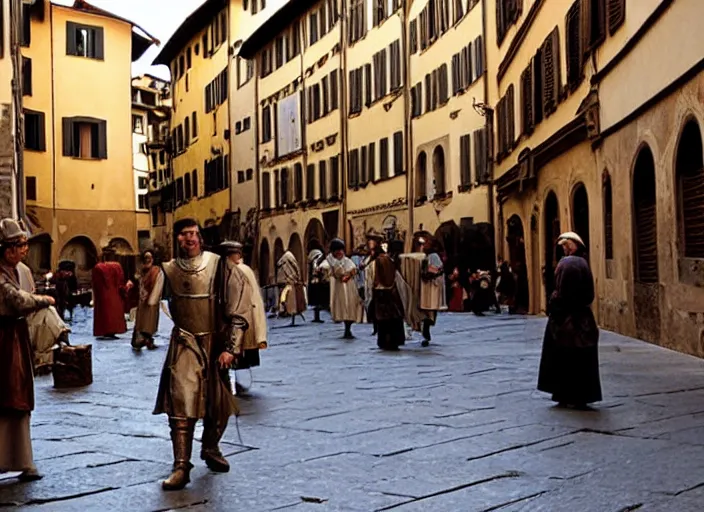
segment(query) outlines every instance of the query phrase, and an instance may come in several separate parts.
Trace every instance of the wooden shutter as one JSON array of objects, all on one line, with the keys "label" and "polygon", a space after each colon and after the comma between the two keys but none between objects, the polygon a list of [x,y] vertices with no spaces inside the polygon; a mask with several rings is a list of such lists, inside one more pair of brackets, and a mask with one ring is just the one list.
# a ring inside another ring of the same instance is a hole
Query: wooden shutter
[{"label": "wooden shutter", "polygon": [[23,96],[32,96],[32,60],[23,56],[22,57],[22,86]]},{"label": "wooden shutter", "polygon": [[410,55],[417,53],[418,49],[418,23],[417,18],[411,21],[409,29],[410,51]]},{"label": "wooden shutter", "polygon": [[420,47],[421,51],[427,48],[428,44],[428,30],[427,23],[428,25],[427,7],[421,11],[419,18],[420,26]]},{"label": "wooden shutter", "polygon": [[460,86],[460,54],[453,54],[452,61],[452,88],[453,96],[458,94],[461,89]]},{"label": "wooden shutter", "polygon": [[475,60],[476,65],[475,74],[477,79],[483,75],[484,71],[484,57],[483,52],[484,48],[483,43],[483,36],[478,36],[474,42],[474,50],[476,55]]},{"label": "wooden shutter", "polygon": [[557,26],[548,37],[543,45],[543,108],[544,116],[546,117],[556,110],[560,95],[560,88],[561,78],[560,73],[559,32]]},{"label": "wooden shutter", "polygon": [[306,199],[310,200],[314,199],[315,195],[315,169],[313,164],[308,164],[306,170]]},{"label": "wooden shutter", "polygon": [[356,70],[352,70],[348,72],[349,92],[349,99],[348,97],[349,105],[349,114],[355,113],[355,100],[356,78]]},{"label": "wooden shutter", "polygon": [[393,137],[394,151],[394,175],[399,175],[404,173],[404,155],[403,132],[399,131],[394,133]]},{"label": "wooden shutter", "polygon": [[358,163],[359,165],[359,153],[358,149],[354,149],[349,152],[349,160],[348,167],[349,171],[348,176],[348,187],[353,188],[358,186],[359,174]]},{"label": "wooden shutter", "polygon": [[76,35],[77,29],[77,25],[72,22],[66,22],[66,51],[67,55],[77,55]]},{"label": "wooden shutter", "polygon": [[93,27],[94,33],[94,43],[95,47],[94,54],[94,58],[100,60],[104,60],[104,31],[102,27]]},{"label": "wooden shutter", "polygon": [[495,0],[496,6],[496,20],[497,38],[497,42],[500,46],[505,36],[506,30],[506,25],[504,13],[505,8],[504,4],[504,0]]},{"label": "wooden shutter", "polygon": [[73,141],[73,127],[74,123],[72,118],[62,118],[62,128],[63,156],[78,156],[73,154],[73,150],[74,146]]},{"label": "wooden shutter", "polygon": [[330,110],[333,111],[339,108],[338,84],[338,71],[336,70],[330,73]]},{"label": "wooden shutter", "polygon": [[372,102],[372,68],[371,64],[365,64],[364,69],[365,91],[364,90],[365,96],[365,106],[369,107]]},{"label": "wooden shutter", "polygon": [[432,108],[431,79],[431,75],[426,73],[425,78],[424,92],[425,96],[425,112],[430,112]]},{"label": "wooden shutter", "polygon": [[522,73],[521,78],[521,104],[522,126],[522,133],[528,135],[532,133],[535,125],[533,106],[533,65],[531,61]]},{"label": "wooden shutter", "polygon": [[368,150],[367,146],[362,146],[360,154],[360,170],[359,185],[366,185],[369,181],[369,167],[368,165],[369,161],[368,154]]},{"label": "wooden shutter", "polygon": [[339,162],[340,156],[336,155],[330,159],[330,198],[339,198],[340,193],[339,180],[340,182],[339,169]]},{"label": "wooden shutter", "polygon": [[319,17],[320,19],[320,35],[321,39],[325,34],[326,35],[328,30],[327,11],[327,7],[325,1],[321,4]]},{"label": "wooden shutter", "polygon": [[515,97],[514,91],[515,89],[513,83],[508,87],[507,96],[507,151],[511,152],[515,144]]},{"label": "wooden shutter", "polygon": [[440,103],[443,104],[447,103],[449,99],[448,82],[448,69],[447,64],[441,64],[439,71],[439,89]]},{"label": "wooden shutter", "polygon": [[543,119],[543,50],[541,46],[536,52],[533,61],[533,72],[534,112],[535,125],[538,125]]},{"label": "wooden shutter", "polygon": [[471,185],[471,177],[470,154],[470,134],[460,136],[460,190],[467,190]]},{"label": "wooden shutter", "polygon": [[402,84],[402,65],[400,41],[398,40],[391,44],[391,90],[398,90]]},{"label": "wooden shutter", "polygon": [[99,121],[97,124],[97,157],[101,159],[107,159],[107,140],[106,121]]},{"label": "wooden shutter", "polygon": [[326,160],[321,160],[318,164],[318,173],[320,181],[320,197],[323,201],[327,201],[328,197],[328,164]]},{"label": "wooden shutter", "polygon": [[603,187],[604,215],[604,227],[605,249],[605,258],[608,260],[613,258],[613,202],[611,181],[610,176],[606,175]]},{"label": "wooden shutter", "polygon": [[36,112],[38,127],[38,151],[46,151],[46,137],[45,114],[42,112]]},{"label": "wooden shutter", "polygon": [[486,132],[483,128],[475,131],[473,134],[475,151],[475,180],[480,183],[484,183],[486,179]]},{"label": "wooden shutter", "polygon": [[607,14],[609,33],[612,35],[621,27],[625,20],[625,13],[626,9],[625,0],[608,0],[607,10]]},{"label": "wooden shutter", "polygon": [[580,83],[582,78],[583,62],[582,35],[581,34],[582,26],[580,17],[581,7],[581,0],[576,0],[569,10],[566,17],[566,23],[567,83],[569,88],[573,91]]},{"label": "wooden shutter", "polygon": [[684,256],[688,258],[704,258],[704,218],[704,169],[692,169],[687,171],[683,170],[678,173],[680,181],[679,186],[681,193],[681,202],[680,207],[682,214]]},{"label": "wooden shutter", "polygon": [[366,148],[363,148],[362,157],[362,163],[361,165],[367,169],[365,183],[367,183],[370,181],[376,181],[376,146],[374,142],[369,144],[365,163],[364,150]]},{"label": "wooden shutter", "polygon": [[325,116],[330,110],[330,100],[329,102],[330,95],[329,84],[329,80],[328,76],[322,77],[322,93],[321,91],[322,99],[322,116]]},{"label": "wooden shutter", "polygon": [[461,64],[460,85],[461,89],[466,89],[473,81],[472,54],[472,43],[471,43],[463,48],[461,54]]},{"label": "wooden shutter", "polygon": [[379,66],[379,80],[380,98],[386,96],[388,92],[387,67],[387,49],[385,48],[380,51]]},{"label": "wooden shutter", "polygon": [[380,161],[380,179],[385,179],[389,177],[389,141],[387,137],[380,139],[379,163]]}]

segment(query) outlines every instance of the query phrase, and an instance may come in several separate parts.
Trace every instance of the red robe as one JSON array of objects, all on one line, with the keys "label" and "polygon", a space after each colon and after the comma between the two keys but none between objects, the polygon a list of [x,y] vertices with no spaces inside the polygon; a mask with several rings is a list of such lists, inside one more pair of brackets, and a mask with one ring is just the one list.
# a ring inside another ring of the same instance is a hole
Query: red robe
[{"label": "red robe", "polygon": [[125,285],[124,273],[120,264],[115,262],[97,263],[92,272],[92,286],[94,306],[94,317],[93,334],[98,337],[102,336],[125,333],[127,329],[124,313],[124,307],[121,294]]}]

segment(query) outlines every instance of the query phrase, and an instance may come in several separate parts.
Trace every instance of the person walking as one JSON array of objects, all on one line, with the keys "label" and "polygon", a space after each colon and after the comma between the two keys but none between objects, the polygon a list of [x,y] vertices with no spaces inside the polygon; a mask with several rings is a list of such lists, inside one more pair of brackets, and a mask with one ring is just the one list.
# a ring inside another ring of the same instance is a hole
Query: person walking
[{"label": "person walking", "polygon": [[555,271],[555,288],[550,297],[549,317],[544,337],[538,380],[538,390],[552,394],[552,400],[563,406],[586,409],[588,404],[601,401],[602,395],[599,371],[598,348],[599,330],[590,306],[595,296],[593,276],[587,261],[584,243],[578,234],[571,232],[565,232],[558,239],[558,243],[564,251],[565,257],[560,260]]},{"label": "person walking", "polygon": [[126,288],[125,276],[122,267],[116,260],[116,250],[112,247],[105,247],[102,252],[102,261],[95,266],[92,271],[92,284],[94,308],[93,329],[93,336],[100,338],[116,339],[118,334],[126,333],[127,329],[124,310],[124,304],[121,294]]},{"label": "person walking", "polygon": [[426,316],[423,322],[423,338],[422,346],[427,347],[431,339],[430,328],[435,325],[437,318],[437,312],[442,311],[447,309],[446,303],[445,278],[442,259],[440,257],[436,240],[426,235],[419,238],[418,241],[421,251],[426,255],[422,265],[421,275],[420,298],[420,308]]},{"label": "person walking", "polygon": [[357,273],[358,269],[352,260],[345,256],[345,243],[342,239],[336,238],[331,241],[328,256],[320,265],[320,269],[330,278],[330,310],[333,321],[337,323],[344,322],[345,327],[343,339],[354,339],[351,329],[352,323],[361,323],[363,319],[363,306],[354,277]]},{"label": "person walking", "polygon": [[[139,302],[137,308],[132,343],[133,350],[140,351],[143,346],[150,350],[157,348],[154,342],[154,336],[158,330],[160,312],[159,308],[164,282],[164,276],[162,270],[154,261],[155,256],[154,251],[148,249],[143,251],[141,257],[142,267],[139,282]],[[127,285],[128,290],[133,285],[130,281]]]},{"label": "person walking", "polygon": [[[170,312],[174,325],[161,376],[154,414],[166,414],[169,419],[174,460],[172,473],[162,484],[163,490],[181,490],[190,482],[191,458],[195,426],[198,419],[203,419],[201,458],[213,472],[228,472],[230,467],[218,446],[231,415],[238,413],[236,400],[231,391],[229,372],[237,358],[243,357],[245,332],[253,324],[251,295],[244,285],[246,279],[240,275],[238,279],[226,279],[220,257],[203,249],[203,239],[196,219],[186,218],[173,223],[179,247],[178,258],[163,264]],[[233,266],[228,268],[239,275],[240,271]]]},{"label": "person walking", "polygon": [[0,472],[20,471],[18,478],[22,481],[37,480],[41,478],[33,460],[33,455],[30,430],[30,417],[34,407],[34,382],[32,349],[26,315],[47,308],[55,303],[53,297],[36,295],[22,290],[20,284],[20,276],[17,268],[25,253],[28,244],[26,235],[17,222],[12,219],[3,219],[0,223]]}]

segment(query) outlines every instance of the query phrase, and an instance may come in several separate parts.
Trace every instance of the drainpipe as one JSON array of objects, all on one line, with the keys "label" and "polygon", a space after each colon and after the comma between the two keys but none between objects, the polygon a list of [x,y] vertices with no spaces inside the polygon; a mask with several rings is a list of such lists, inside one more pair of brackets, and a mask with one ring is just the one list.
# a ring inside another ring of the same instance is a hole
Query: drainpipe
[{"label": "drainpipe", "polygon": [[341,63],[340,67],[341,73],[340,79],[341,109],[340,108],[341,160],[340,164],[341,178],[339,181],[341,206],[341,216],[342,227],[339,231],[350,244],[355,243],[351,238],[353,234],[348,232],[347,209],[348,159],[349,152],[348,141],[348,71],[347,63],[348,39],[347,34],[348,28],[347,0],[340,0],[341,7],[340,12],[340,59]]},{"label": "drainpipe", "polygon": [[20,0],[11,0],[9,7],[9,21],[10,31],[9,46],[12,69],[12,105],[10,109],[10,119],[13,138],[13,167],[10,180],[11,190],[11,213],[13,217],[25,220],[24,178],[23,167],[24,125],[21,62],[20,33],[22,21],[22,5]]},{"label": "drainpipe", "polygon": [[[487,215],[488,219],[493,225],[494,240],[493,241],[495,253],[497,251],[497,246],[504,247],[500,242],[497,245],[497,226],[498,228],[498,241],[503,240],[503,223],[499,224],[495,218],[494,161],[494,110],[488,105],[489,99],[489,79],[487,55],[487,17],[486,0],[482,0],[482,28],[483,48],[484,74],[483,81],[484,95],[483,104],[488,107],[485,110],[485,127],[487,139],[486,150],[486,156],[488,180],[487,189]],[[499,249],[498,253],[501,254],[503,251]]]},{"label": "drainpipe", "polygon": [[404,139],[406,158],[408,221],[408,225],[409,233],[405,241],[405,250],[413,250],[409,243],[413,240],[414,224],[415,182],[413,140],[410,98],[411,82],[411,76],[410,69],[411,57],[409,53],[408,29],[407,24],[408,10],[410,7],[411,2],[405,2],[400,12],[399,16],[401,23],[402,36],[401,40],[402,48],[401,50],[404,57],[404,126],[406,135]]},{"label": "drainpipe", "polygon": [[[52,240],[58,243],[58,230],[56,210],[57,204],[57,196],[56,191],[57,187],[56,180],[56,172],[58,153],[56,141],[56,118],[55,81],[54,51],[53,24],[53,4],[49,3],[50,52],[51,94],[51,133],[53,154],[51,159],[52,171]],[[52,253],[58,248],[53,242],[52,244]],[[56,254],[57,258],[60,255]]]},{"label": "drainpipe", "polygon": [[[255,240],[256,246],[253,251],[253,264],[256,260],[257,269],[259,270],[259,246],[261,230],[260,228],[261,216],[261,174],[259,164],[260,155],[259,140],[259,123],[258,106],[259,100],[258,87],[259,83],[258,74],[258,59],[253,58],[252,66],[253,74],[252,78],[254,91],[253,96],[254,115],[253,116],[253,128],[252,132],[254,149],[254,156],[255,160],[253,168],[256,169],[255,184],[255,214],[253,220],[255,224]],[[263,286],[267,283],[259,283]]]}]

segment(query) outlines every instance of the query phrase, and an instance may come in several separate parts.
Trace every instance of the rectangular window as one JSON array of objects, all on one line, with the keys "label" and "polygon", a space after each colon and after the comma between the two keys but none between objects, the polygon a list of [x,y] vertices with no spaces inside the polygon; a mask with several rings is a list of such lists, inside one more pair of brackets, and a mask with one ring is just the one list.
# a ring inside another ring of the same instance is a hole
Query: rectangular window
[{"label": "rectangular window", "polygon": [[306,200],[313,200],[315,197],[315,168],[313,164],[309,164],[306,169]]},{"label": "rectangular window", "polygon": [[535,125],[535,122],[533,108],[533,100],[534,96],[533,89],[533,65],[531,61],[521,75],[521,129],[522,133],[528,135],[532,133]]},{"label": "rectangular window", "polygon": [[309,37],[310,41],[309,44],[312,45],[316,43],[319,38],[318,31],[319,27],[318,20],[318,11],[311,13],[309,17]]},{"label": "rectangular window", "polygon": [[330,73],[330,110],[333,111],[339,108],[339,103],[338,80],[338,71],[336,70]]},{"label": "rectangular window", "polygon": [[[365,175],[363,172],[364,179],[364,183],[368,183],[370,181],[376,181],[376,146],[375,142],[371,142],[368,147],[367,158],[367,170]],[[364,148],[362,148],[361,165],[364,166]]]},{"label": "rectangular window", "polygon": [[262,205],[264,209],[271,209],[271,188],[270,173],[266,171],[262,173]]},{"label": "rectangular window", "polygon": [[364,69],[364,91],[365,99],[364,103],[366,107],[369,107],[372,103],[374,93],[376,89],[373,90],[372,69],[372,64],[365,64]]},{"label": "rectangular window", "polygon": [[278,169],[274,171],[274,207],[277,208],[281,205],[281,185],[279,171]]},{"label": "rectangular window", "polygon": [[411,92],[411,103],[412,101],[411,110],[411,114],[412,118],[418,118],[422,113],[422,84],[418,82],[413,88]]},{"label": "rectangular window", "polygon": [[250,129],[251,127],[251,119],[250,117],[246,117],[243,121],[243,128],[242,126],[243,131],[246,131]]},{"label": "rectangular window", "polygon": [[26,200],[31,201],[37,201],[37,182],[36,177],[26,176],[25,179],[25,196]]},{"label": "rectangular window", "polygon": [[77,158],[88,159],[107,159],[107,151],[106,121],[90,118],[75,117],[77,118],[62,118],[63,155]]},{"label": "rectangular window", "polygon": [[192,138],[195,139],[198,137],[197,113],[194,111],[192,114],[191,131],[192,129]]},{"label": "rectangular window", "polygon": [[330,110],[330,95],[329,80],[328,76],[322,77],[322,117],[328,114]]},{"label": "rectangular window", "polygon": [[542,47],[542,53],[543,57],[542,62],[543,90],[543,118],[547,117],[555,111],[556,111],[560,96],[560,86],[561,82],[560,65],[559,40],[559,35],[558,28],[556,27],[548,37],[547,37]]},{"label": "rectangular window", "polygon": [[[66,34],[67,40],[66,51],[67,55],[70,55],[100,60],[104,60],[104,33],[102,27],[92,26],[67,22],[66,27]],[[179,73],[183,74],[183,62]]]},{"label": "rectangular window", "polygon": [[327,6],[324,1],[321,5],[319,12],[320,34],[320,38],[327,34],[328,29],[327,16]]},{"label": "rectangular window", "polygon": [[191,188],[191,183],[190,174],[187,173],[184,178],[184,197],[186,201],[190,200],[192,195]]},{"label": "rectangular window", "polygon": [[43,112],[33,111],[25,109],[24,112],[25,149],[37,151],[46,151],[45,120],[45,115]]},{"label": "rectangular window", "polygon": [[399,175],[404,173],[404,151],[403,134],[402,130],[394,133],[393,137],[394,151],[394,175]]},{"label": "rectangular window", "polygon": [[380,141],[380,146],[379,159],[380,179],[387,179],[389,176],[389,142],[388,138],[382,138]]},{"label": "rectangular window", "polygon": [[197,170],[193,170],[191,174],[192,184],[192,193],[193,197],[198,197],[198,177]]},{"label": "rectangular window", "polygon": [[470,135],[468,134],[460,137],[460,174],[461,190],[466,190],[470,188],[472,183],[471,176],[470,144]]},{"label": "rectangular window", "polygon": [[483,38],[482,36],[478,36],[473,44],[475,55],[474,61],[476,65],[474,70],[475,74],[475,80],[479,78],[483,75],[485,71],[484,64],[484,49]]},{"label": "rectangular window", "polygon": [[418,49],[418,30],[417,25],[418,23],[416,18],[410,22],[409,32],[410,46],[410,55],[417,53]]},{"label": "rectangular window", "polygon": [[238,184],[246,182],[245,181],[245,173],[243,170],[239,170],[238,172],[237,170],[237,182]]},{"label": "rectangular window", "polygon": [[424,89],[425,97],[425,113],[432,111],[432,82],[430,74],[425,74],[425,85]]},{"label": "rectangular window", "polygon": [[375,27],[379,25],[386,19],[387,15],[386,11],[387,5],[387,0],[372,0],[373,18],[373,26]]},{"label": "rectangular window", "polygon": [[487,133],[485,127],[474,132],[473,132],[475,159],[475,180],[480,183],[485,183],[488,177],[487,166]]},{"label": "rectangular window", "polygon": [[262,143],[268,142],[272,140],[271,113],[271,107],[268,105],[262,109],[262,130],[261,139]]},{"label": "rectangular window", "polygon": [[192,51],[191,47],[188,47],[186,51],[186,67],[187,69],[191,69],[192,65]]},{"label": "rectangular window", "polygon": [[402,82],[402,61],[401,56],[400,41],[398,40],[391,44],[389,48],[390,58],[390,87],[391,91],[395,91],[401,88]]},{"label": "rectangular window", "polygon": [[276,67],[277,69],[283,66],[284,62],[285,50],[284,39],[283,35],[276,38],[275,47],[275,51]]},{"label": "rectangular window", "polygon": [[348,187],[353,188],[357,187],[359,183],[359,149],[354,149],[349,152],[349,168]]},{"label": "rectangular window", "polygon": [[143,118],[141,115],[137,115],[133,114],[132,117],[132,123],[133,133],[144,134]]},{"label": "rectangular window", "polygon": [[339,198],[340,190],[340,171],[339,166],[340,156],[338,155],[330,158],[330,198]]},{"label": "rectangular window", "polygon": [[321,116],[321,88],[320,84],[314,84],[312,88],[313,103],[312,107],[313,113],[313,120],[318,120]]},{"label": "rectangular window", "polygon": [[148,198],[147,194],[140,194],[138,197],[138,209],[141,210],[148,210]]},{"label": "rectangular window", "polygon": [[371,151],[370,152],[367,146],[363,146],[360,151],[360,161],[359,184],[362,185],[369,183],[369,161],[373,159],[374,152],[374,148],[371,144],[370,146]]},{"label": "rectangular window", "polygon": [[565,30],[566,36],[567,84],[570,90],[573,91],[578,87],[582,80],[583,76],[584,52],[582,48],[581,23],[581,0],[576,0],[569,10],[566,16],[566,26]]},{"label": "rectangular window", "polygon": [[287,60],[289,61],[300,54],[300,22],[295,22],[291,30],[290,35],[289,43],[287,48],[288,52]]},{"label": "rectangular window", "polygon": [[[26,3],[22,3],[22,22],[20,36],[20,45],[24,47],[29,47],[31,43],[31,10],[32,6]],[[0,23],[0,26],[4,27],[4,23]],[[3,21],[2,16],[0,16],[0,21]],[[1,35],[1,29],[0,32]]]},{"label": "rectangular window", "polygon": [[23,96],[32,96],[32,60],[23,56],[22,59],[22,86]]},{"label": "rectangular window", "polygon": [[177,204],[179,204],[183,202],[184,198],[184,193],[183,178],[178,178],[176,181],[176,200]]},{"label": "rectangular window", "polygon": [[456,24],[461,20],[464,15],[463,6],[463,0],[454,0],[454,24]]},{"label": "rectangular window", "polygon": [[362,109],[362,89],[363,85],[362,76],[362,68],[358,68],[350,71],[349,74],[350,89],[349,108],[349,114],[353,114],[360,113]]},{"label": "rectangular window", "polygon": [[319,195],[321,200],[328,200],[327,189],[327,161],[323,160],[319,162]]}]

